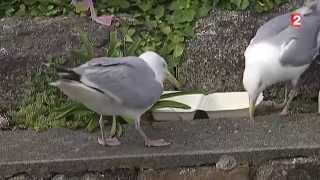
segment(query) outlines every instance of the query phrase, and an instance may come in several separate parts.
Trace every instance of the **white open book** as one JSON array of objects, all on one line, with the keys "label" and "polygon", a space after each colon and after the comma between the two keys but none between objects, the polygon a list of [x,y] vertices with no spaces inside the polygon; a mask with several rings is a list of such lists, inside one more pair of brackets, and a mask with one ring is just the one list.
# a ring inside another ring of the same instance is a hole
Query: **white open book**
[{"label": "white open book", "polygon": [[[210,118],[233,117],[244,117],[249,115],[248,109],[249,107],[248,95],[247,92],[216,92],[218,93],[207,94],[209,95],[199,94],[194,94],[184,95],[167,98],[165,100],[171,100],[179,102],[187,105],[191,107],[191,109],[164,108],[153,110],[153,115],[155,119],[160,121],[175,120],[193,120],[195,114],[197,110],[201,110],[206,112]],[[263,99],[262,92],[257,101],[257,105],[261,103]],[[167,93],[174,91],[165,91],[164,94]]]}]

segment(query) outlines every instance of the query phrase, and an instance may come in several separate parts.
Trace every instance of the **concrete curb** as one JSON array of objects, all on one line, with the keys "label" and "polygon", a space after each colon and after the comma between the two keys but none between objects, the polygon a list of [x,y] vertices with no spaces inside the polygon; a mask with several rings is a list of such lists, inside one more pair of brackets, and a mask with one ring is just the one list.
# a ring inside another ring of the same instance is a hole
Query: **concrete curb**
[{"label": "concrete curb", "polygon": [[279,117],[277,113],[272,115],[257,117],[257,122],[251,125],[247,119],[233,119],[199,120],[188,122],[179,121],[154,125],[153,127],[145,127],[147,133],[156,138],[164,138],[172,142],[172,146],[157,148],[144,148],[142,139],[132,126],[127,126],[125,136],[121,138],[122,145],[115,147],[101,147],[96,143],[97,133],[90,134],[83,131],[75,131],[63,129],[53,129],[40,133],[32,131],[6,131],[0,132],[0,177],[7,177],[19,173],[26,173],[41,177],[48,176],[53,173],[60,173],[69,174],[81,172],[100,171],[117,168],[151,168],[155,169],[199,166],[206,165],[214,165],[222,155],[233,155],[239,162],[246,161],[253,165],[258,165],[263,162],[269,160],[294,157],[311,157],[318,156],[320,151],[320,123],[318,114],[310,114],[292,115],[288,117]]}]

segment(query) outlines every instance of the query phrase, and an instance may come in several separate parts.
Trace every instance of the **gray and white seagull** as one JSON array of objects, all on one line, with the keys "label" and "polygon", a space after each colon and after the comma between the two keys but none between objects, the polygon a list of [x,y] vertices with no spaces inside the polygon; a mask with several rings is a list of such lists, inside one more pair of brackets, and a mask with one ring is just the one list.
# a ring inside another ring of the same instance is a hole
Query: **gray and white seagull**
[{"label": "gray and white seagull", "polygon": [[290,24],[290,19],[291,13],[278,16],[270,20],[259,28],[256,34],[245,51],[245,69],[243,75],[243,84],[249,96],[249,109],[250,119],[254,120],[255,105],[257,98],[263,91],[266,87],[279,82],[290,81],[293,88],[291,89],[287,99],[287,87],[286,85],[285,99],[282,105],[283,109],[280,114],[284,115],[288,114],[288,109],[290,104],[297,93],[297,89],[296,87],[301,74],[308,68],[311,63],[319,53],[320,37],[320,2],[318,0],[314,1],[309,1],[303,6],[293,12],[301,14],[301,27],[292,27]]},{"label": "gray and white seagull", "polygon": [[166,78],[178,87],[181,85],[178,82],[168,71],[166,62],[161,56],[156,53],[151,51],[146,51],[138,57],[133,56],[114,58],[105,57],[95,58],[80,66],[70,69],[58,69],[61,78],[57,81],[50,84],[59,88],[66,95],[73,100],[83,104],[88,108],[100,114],[100,118],[99,122],[101,130],[101,138],[98,138],[98,142],[103,145],[114,145],[114,142],[104,136],[104,125],[102,115],[121,115],[133,118],[135,119],[135,127],[142,136],[147,147],[154,146],[164,146],[170,144],[163,139],[155,140],[151,140],[140,127],[140,118],[154,103],[158,101],[163,91],[163,83]]}]

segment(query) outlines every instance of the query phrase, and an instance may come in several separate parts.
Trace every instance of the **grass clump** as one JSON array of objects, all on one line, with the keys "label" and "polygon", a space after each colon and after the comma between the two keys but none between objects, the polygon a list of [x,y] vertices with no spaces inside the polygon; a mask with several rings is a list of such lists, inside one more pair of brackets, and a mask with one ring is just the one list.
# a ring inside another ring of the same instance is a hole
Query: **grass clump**
[{"label": "grass clump", "polygon": [[[96,119],[99,117],[93,112],[88,110],[86,111],[83,110],[68,116],[61,116],[61,114],[64,110],[70,106],[75,106],[76,104],[67,99],[58,89],[49,85],[49,83],[54,81],[56,78],[56,72],[53,67],[45,68],[34,74],[31,80],[31,86],[27,96],[21,101],[18,110],[15,112],[13,112],[13,118],[17,126],[21,128],[32,128],[38,130],[42,130],[50,128],[62,127],[74,129],[81,128],[86,128],[91,131],[97,127]],[[54,59],[50,62],[55,64],[59,64],[63,59]]]},{"label": "grass clump", "polygon": [[[49,85],[49,83],[53,82],[58,78],[55,66],[65,64],[65,60],[61,58],[51,58],[49,61],[50,67],[42,66],[36,73],[32,75],[31,80],[28,84],[29,89],[26,95],[19,104],[17,110],[10,113],[14,121],[15,125],[21,128],[30,128],[38,130],[44,130],[44,129],[61,127],[74,129],[81,128],[86,128],[90,131],[94,130],[98,125],[97,121],[98,115],[79,104],[67,99],[66,96],[61,93],[58,88]],[[92,43],[84,32],[80,36],[81,42],[81,48],[73,52],[74,58],[72,59],[78,60],[72,63],[76,64],[84,63],[94,55]],[[65,113],[72,110],[74,113]]]}]

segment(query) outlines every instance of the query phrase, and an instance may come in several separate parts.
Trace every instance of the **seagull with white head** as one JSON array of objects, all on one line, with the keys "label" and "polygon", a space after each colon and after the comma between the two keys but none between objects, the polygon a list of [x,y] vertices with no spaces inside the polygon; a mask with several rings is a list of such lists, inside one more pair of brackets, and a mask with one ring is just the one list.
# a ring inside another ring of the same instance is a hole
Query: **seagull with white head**
[{"label": "seagull with white head", "polygon": [[117,115],[129,117],[135,119],[135,127],[142,136],[147,147],[156,146],[164,146],[170,144],[163,139],[155,140],[151,140],[140,127],[140,120],[141,116],[159,100],[163,90],[163,83],[166,78],[179,88],[180,86],[179,82],[172,76],[168,70],[166,61],[161,56],[156,53],[151,51],[146,51],[138,57],[132,56],[115,58],[105,57],[95,58],[80,66],[70,69],[58,69],[60,77],[59,80],[51,84],[59,88],[66,95],[73,100],[83,104],[88,108],[100,114],[101,114],[99,122],[101,130],[101,138],[98,138],[98,142],[103,145],[114,145],[114,142],[110,142],[104,135],[104,125],[102,115]]},{"label": "seagull with white head", "polygon": [[[258,29],[255,36],[251,41],[244,54],[245,58],[245,69],[243,75],[243,84],[249,96],[249,109],[250,119],[254,120],[255,107],[257,99],[262,93],[264,89],[273,84],[280,82],[288,81],[291,82],[292,87],[287,99],[287,86],[283,105],[283,109],[280,114],[284,115],[288,114],[289,105],[297,93],[297,83],[302,73],[308,68],[311,63],[319,53],[320,39],[320,4],[319,0],[314,1],[309,1],[303,6],[293,12],[278,16],[268,21]],[[299,13],[301,25],[300,27],[291,26],[290,22],[291,14],[293,13]]]}]

